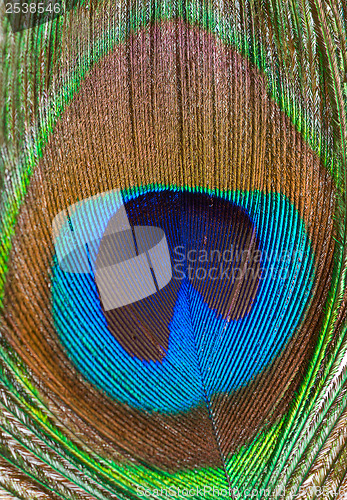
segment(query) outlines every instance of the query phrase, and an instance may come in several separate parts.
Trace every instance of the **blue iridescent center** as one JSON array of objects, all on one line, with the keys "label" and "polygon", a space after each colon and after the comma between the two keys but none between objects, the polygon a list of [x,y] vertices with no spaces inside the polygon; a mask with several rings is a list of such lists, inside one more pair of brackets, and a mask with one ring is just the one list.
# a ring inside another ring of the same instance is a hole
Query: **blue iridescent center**
[{"label": "blue iridescent center", "polygon": [[[243,386],[270,364],[285,347],[294,332],[300,325],[309,301],[314,279],[314,266],[310,243],[300,216],[288,199],[278,194],[267,194],[256,192],[236,192],[225,194],[222,198],[242,209],[253,223],[261,250],[259,286],[249,312],[236,319],[226,318],[208,305],[201,294],[187,278],[180,282],[168,327],[169,333],[168,349],[163,359],[154,361],[142,360],[128,352],[111,331],[100,302],[97,288],[93,274],[74,274],[62,271],[55,261],[53,267],[52,299],[55,326],[67,354],[77,368],[88,381],[114,399],[140,409],[170,413],[187,410],[216,393],[230,393]],[[136,199],[135,195],[125,194],[125,200]],[[165,226],[170,226],[170,211]]]}]

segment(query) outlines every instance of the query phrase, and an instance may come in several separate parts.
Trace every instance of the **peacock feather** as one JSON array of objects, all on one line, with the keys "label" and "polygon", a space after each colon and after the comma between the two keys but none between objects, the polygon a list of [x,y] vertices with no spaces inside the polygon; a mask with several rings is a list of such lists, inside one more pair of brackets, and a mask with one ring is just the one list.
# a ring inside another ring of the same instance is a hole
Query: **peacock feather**
[{"label": "peacock feather", "polygon": [[[342,499],[347,486],[346,191],[347,6],[344,0],[136,0],[81,0],[63,4],[64,12],[50,20],[14,30],[2,4],[1,187],[0,488],[0,498],[36,499],[237,498]],[[126,258],[143,264],[132,268],[131,281],[112,282],[110,269],[120,269]],[[170,269],[165,268],[153,248],[165,250]],[[121,213],[125,230],[114,232]]]}]

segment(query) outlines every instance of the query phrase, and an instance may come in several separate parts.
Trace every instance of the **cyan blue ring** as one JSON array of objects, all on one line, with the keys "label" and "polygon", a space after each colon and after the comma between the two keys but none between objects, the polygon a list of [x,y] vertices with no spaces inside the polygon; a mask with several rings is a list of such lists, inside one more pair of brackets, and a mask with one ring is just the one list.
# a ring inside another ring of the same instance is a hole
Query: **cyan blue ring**
[{"label": "cyan blue ring", "polygon": [[[275,254],[283,256],[285,252],[296,257],[290,266],[288,280],[273,280],[267,276],[261,283],[251,312],[245,318],[227,323],[206,305],[197,291],[187,282],[183,282],[177,298],[175,312],[170,325],[170,337],[168,353],[162,362],[144,362],[130,356],[109,332],[100,305],[92,275],[76,275],[65,273],[54,262],[52,287],[53,315],[56,329],[68,356],[83,376],[98,389],[106,392],[111,398],[139,409],[171,413],[188,410],[204,401],[204,395],[209,397],[216,393],[230,393],[246,384],[274,360],[275,356],[282,351],[300,323],[308,305],[314,281],[314,266],[311,245],[302,220],[298,212],[285,196],[279,194],[255,192],[236,192],[223,196],[246,210],[255,226],[263,255]],[[219,359],[229,355],[231,363],[219,363]],[[283,263],[277,262],[276,273],[285,267]],[[189,292],[190,308],[188,311],[186,296]],[[294,247],[303,251],[293,252]],[[193,319],[195,328],[190,327]],[[137,195],[127,195],[128,199]]]}]

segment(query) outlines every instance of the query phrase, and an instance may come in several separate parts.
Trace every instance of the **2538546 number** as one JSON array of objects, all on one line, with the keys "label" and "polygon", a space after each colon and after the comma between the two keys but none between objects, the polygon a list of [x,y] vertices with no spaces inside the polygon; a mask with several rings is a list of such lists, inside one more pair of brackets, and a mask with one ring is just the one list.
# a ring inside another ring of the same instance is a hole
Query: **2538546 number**
[{"label": "2538546 number", "polygon": [[61,3],[48,3],[46,6],[44,2],[36,3],[24,3],[17,2],[13,3],[6,3],[6,13],[13,14],[23,13],[25,14],[29,12],[33,14],[33,13],[37,13],[41,14],[45,12],[49,12],[50,13],[54,12],[56,14],[60,13],[61,9]]}]

